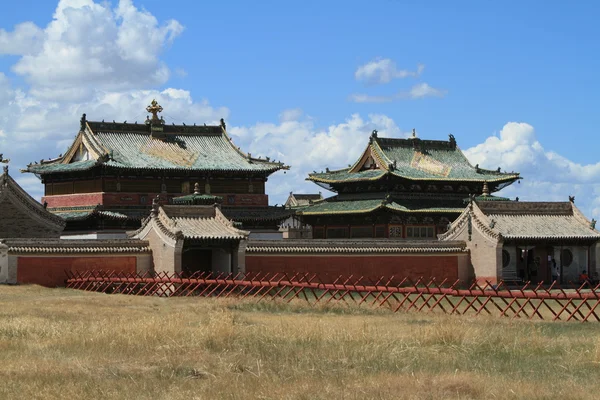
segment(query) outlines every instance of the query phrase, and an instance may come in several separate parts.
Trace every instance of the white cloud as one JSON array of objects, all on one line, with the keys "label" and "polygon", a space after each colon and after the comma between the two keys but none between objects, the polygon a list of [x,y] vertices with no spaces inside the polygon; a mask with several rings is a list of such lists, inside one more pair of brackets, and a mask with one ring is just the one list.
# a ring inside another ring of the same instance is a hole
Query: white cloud
[{"label": "white cloud", "polygon": [[409,97],[414,99],[428,97],[445,97],[446,91],[438,89],[432,87],[426,83],[421,83],[412,87],[409,93]]},{"label": "white cloud", "polygon": [[570,160],[554,151],[546,150],[536,138],[534,127],[526,123],[508,122],[498,134],[487,138],[484,142],[464,151],[472,164],[478,164],[485,168],[495,169],[500,166],[503,170],[520,172],[524,178],[520,184],[514,184],[501,192],[507,196],[518,197],[523,200],[548,201],[567,201],[569,195],[575,195],[578,206],[588,215],[598,218],[600,214],[600,163],[583,165]]},{"label": "white cloud", "polygon": [[38,199],[42,189],[37,178],[28,174],[22,175],[15,172],[31,161],[54,157],[65,150],[78,131],[81,114],[87,113],[89,119],[144,120],[146,116],[145,106],[155,97],[163,106],[165,119],[169,122],[196,122],[217,123],[219,119],[228,117],[229,111],[226,107],[214,108],[205,100],[195,101],[188,91],[174,88],[156,90],[152,86],[167,82],[170,69],[159,59],[162,52],[184,28],[175,20],[160,23],[150,12],[135,7],[130,0],[121,0],[114,9],[109,2],[96,3],[91,0],[62,0],[58,4],[51,22],[43,29],[30,22],[17,25],[11,33],[0,29],[0,53],[21,55],[12,70],[23,76],[28,84],[25,88],[15,89],[4,73],[0,72],[0,151],[10,158],[12,175]]},{"label": "white cloud", "polygon": [[410,90],[397,92],[396,94],[388,96],[376,96],[365,94],[354,94],[349,97],[350,101],[358,103],[384,103],[406,99],[419,99],[429,97],[438,97],[440,98],[445,96],[447,92],[445,90],[433,88],[428,83],[421,83],[413,86]]},{"label": "white cloud", "polygon": [[2,46],[2,37],[15,38],[17,43],[29,43],[19,54],[24,55],[13,67],[14,72],[25,77],[36,97],[52,100],[79,101],[91,95],[94,90],[123,90],[129,88],[145,88],[165,83],[169,76],[169,68],[158,58],[161,52],[184,28],[176,21],[170,20],[161,25],[153,15],[144,10],[137,9],[130,0],[120,0],[116,8],[110,9],[110,3],[97,4],[91,0],[60,0],[51,22],[43,30],[30,23],[19,24],[12,33],[0,32],[0,51],[11,52],[10,46]]},{"label": "white cloud", "polygon": [[43,31],[32,22],[25,22],[20,24],[16,25],[13,32],[8,32],[3,29],[0,29],[0,55],[4,54],[15,55],[23,55],[32,52],[40,51],[40,46],[43,35]]},{"label": "white cloud", "polygon": [[396,63],[389,59],[380,58],[358,67],[355,73],[355,79],[370,84],[383,84],[388,83],[395,79],[400,79],[408,77],[419,77],[423,71],[425,66],[420,63],[415,71],[406,70],[397,68]]},{"label": "white cloud", "polygon": [[317,192],[322,189],[313,183],[304,181],[308,174],[314,170],[321,171],[328,167],[332,169],[344,168],[356,160],[368,144],[368,136],[376,128],[381,136],[405,136],[391,118],[383,115],[374,114],[365,119],[356,113],[341,123],[332,125],[326,128],[318,128],[310,116],[304,116],[297,110],[291,110],[298,119],[290,119],[292,113],[283,111],[280,124],[260,123],[247,127],[233,127],[229,129],[237,144],[254,156],[266,156],[282,161],[291,166],[291,170],[285,174],[275,174],[268,182],[268,193],[275,202],[282,202],[291,190],[303,192]]}]

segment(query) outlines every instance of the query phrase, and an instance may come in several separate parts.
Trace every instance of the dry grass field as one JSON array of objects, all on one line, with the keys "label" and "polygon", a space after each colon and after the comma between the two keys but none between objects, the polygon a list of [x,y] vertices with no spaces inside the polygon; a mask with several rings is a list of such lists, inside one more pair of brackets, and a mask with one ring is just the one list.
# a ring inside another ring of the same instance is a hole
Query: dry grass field
[{"label": "dry grass field", "polygon": [[155,298],[87,293],[63,289],[49,289],[32,286],[0,286],[0,399],[7,399],[413,399],[477,399],[481,398],[574,399],[597,398],[600,391],[600,324],[513,321],[486,317],[462,317],[413,313],[407,314],[335,306],[312,309],[300,302],[291,304],[243,302],[200,298]]}]

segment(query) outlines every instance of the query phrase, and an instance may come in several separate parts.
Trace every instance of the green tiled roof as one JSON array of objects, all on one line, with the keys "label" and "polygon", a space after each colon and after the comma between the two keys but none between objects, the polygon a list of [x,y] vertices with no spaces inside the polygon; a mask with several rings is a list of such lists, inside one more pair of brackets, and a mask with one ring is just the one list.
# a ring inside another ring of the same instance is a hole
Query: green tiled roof
[{"label": "green tiled roof", "polygon": [[519,173],[510,173],[488,170],[471,165],[454,140],[446,141],[424,140],[417,138],[405,139],[383,138],[372,136],[367,151],[373,155],[380,169],[368,169],[360,171],[360,158],[352,167],[335,171],[309,174],[309,180],[325,183],[338,183],[379,179],[387,174],[413,180],[496,182],[511,182],[520,178]]},{"label": "green tiled roof", "polygon": [[97,207],[73,207],[49,209],[49,211],[67,221],[80,221],[97,216],[101,216],[110,219],[126,220],[127,219],[140,219],[148,214],[145,212],[143,216],[138,212],[134,212],[126,214],[118,212],[102,210]]},{"label": "green tiled roof", "polygon": [[[85,129],[81,131],[68,152],[63,156],[57,159],[29,165],[25,171],[41,174],[87,170],[98,164],[124,169],[142,169],[252,172],[270,173],[289,168],[282,163],[264,159],[258,159],[242,152],[232,142],[223,126],[164,126],[160,138],[153,137],[150,130],[150,125],[141,124],[85,122]],[[92,159],[70,163],[74,149],[84,145]]]},{"label": "green tiled roof", "polygon": [[172,200],[173,204],[180,205],[211,205],[217,203],[222,203],[222,197],[205,194],[197,194],[196,193],[192,194],[183,196],[175,197]]},{"label": "green tiled roof", "polygon": [[239,222],[268,221],[275,221],[273,222],[281,221],[295,214],[296,210],[274,206],[269,206],[267,207],[226,207],[221,210],[226,217],[234,221]]},{"label": "green tiled roof", "polygon": [[[511,199],[509,198],[499,196],[489,195],[479,195],[474,198],[475,201],[511,201]],[[465,202],[467,202],[471,199],[467,198],[466,197]]]},{"label": "green tiled roof", "polygon": [[43,174],[82,171],[87,170],[97,165],[99,163],[95,160],[87,160],[85,161],[81,161],[68,164],[55,163],[41,164],[33,164],[29,166],[26,171],[29,172]]},{"label": "green tiled roof", "polygon": [[386,199],[385,193],[377,198],[352,198],[349,196],[335,196],[318,203],[315,203],[298,210],[298,214],[303,215],[351,214],[369,213],[381,209],[385,209],[396,212],[405,213],[453,213],[460,214],[464,208],[454,206],[442,207],[438,205],[440,202],[415,199],[400,199],[396,200]]}]

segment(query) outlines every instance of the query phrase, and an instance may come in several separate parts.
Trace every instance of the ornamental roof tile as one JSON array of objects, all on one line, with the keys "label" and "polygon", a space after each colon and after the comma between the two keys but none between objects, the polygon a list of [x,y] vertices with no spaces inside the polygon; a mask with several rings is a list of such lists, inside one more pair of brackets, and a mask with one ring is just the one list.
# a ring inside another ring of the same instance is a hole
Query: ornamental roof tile
[{"label": "ornamental roof tile", "polygon": [[392,196],[388,196],[384,193],[377,193],[369,196],[365,195],[342,195],[334,196],[323,201],[298,209],[297,214],[303,215],[353,214],[368,213],[381,209],[386,209],[392,211],[403,213],[449,213],[460,214],[464,209],[464,207],[452,206],[440,207],[440,200],[396,198]]},{"label": "ornamental roof tile", "polygon": [[[281,169],[289,169],[283,163],[254,158],[236,148],[225,129],[224,123],[220,126],[167,126],[161,126],[162,131],[160,138],[154,136],[150,124],[137,124],[94,122],[82,120],[82,129],[65,155],[56,159],[28,165],[24,172],[30,172],[42,175],[47,174],[88,170],[98,165],[123,169],[142,169],[252,172],[269,174]],[[79,160],[74,156],[84,148],[87,152],[88,159]]]},{"label": "ornamental roof tile", "polygon": [[171,200],[174,205],[212,205],[216,203],[221,203],[223,199],[222,197],[213,195],[192,193],[188,195],[175,197]]},{"label": "ornamental roof tile", "polygon": [[439,238],[443,240],[454,240],[460,237],[461,229],[469,223],[487,236],[496,240],[507,240],[530,241],[534,240],[557,241],[565,242],[582,240],[589,241],[600,241],[600,232],[595,229],[595,222],[588,220],[572,202],[520,202],[510,201],[480,202],[476,201],[466,208],[459,218],[452,223],[448,231]]},{"label": "ornamental roof tile", "polygon": [[594,229],[592,225],[571,202],[496,202],[492,204],[477,203],[483,213],[492,223],[496,232],[506,239],[519,239],[536,238],[593,239],[600,240],[600,232]]},{"label": "ornamental roof tile", "polygon": [[[366,150],[353,166],[340,170],[309,174],[308,180],[329,184],[374,180],[380,179],[384,176],[391,175],[412,180],[463,181],[499,183],[506,182],[512,182],[520,178],[519,174],[488,170],[471,165],[452,137],[449,141],[423,140],[416,138],[405,139],[389,138],[379,138],[373,134]],[[371,154],[378,168],[361,170],[361,162],[366,154]]]},{"label": "ornamental roof tile", "polygon": [[128,211],[120,212],[110,211],[101,209],[98,205],[93,207],[70,207],[49,209],[49,211],[67,221],[81,221],[97,217],[101,217],[114,220],[139,220],[147,216],[147,211],[141,215],[139,211],[127,212]]},{"label": "ornamental roof tile", "polygon": [[3,243],[9,247],[9,252],[16,253],[41,253],[45,254],[52,253],[69,253],[67,254],[88,253],[146,253],[150,252],[149,243],[143,240],[107,239],[66,240],[62,239],[6,239]]},{"label": "ornamental roof tile", "polygon": [[173,239],[187,239],[209,241],[220,241],[243,240],[248,237],[249,232],[238,229],[234,226],[234,223],[225,217],[221,212],[219,206],[204,206],[200,205],[194,206],[170,205],[159,206],[155,205],[149,217],[143,223],[141,228],[134,232],[130,233],[130,236],[136,238],[143,238],[150,229],[157,229]]},{"label": "ornamental roof tile", "polygon": [[295,210],[274,206],[270,206],[266,207],[257,207],[253,208],[249,207],[231,207],[229,208],[225,207],[221,210],[226,217],[234,221],[245,223],[257,221],[271,221],[276,222],[281,221],[295,214]]},{"label": "ornamental roof tile", "polygon": [[298,240],[291,239],[282,241],[265,241],[253,240],[249,241],[246,251],[249,253],[370,253],[462,253],[466,252],[466,244],[462,241],[449,241],[443,242],[434,240],[416,241],[400,241],[392,239],[372,239],[358,240],[336,239],[335,241],[324,239]]}]

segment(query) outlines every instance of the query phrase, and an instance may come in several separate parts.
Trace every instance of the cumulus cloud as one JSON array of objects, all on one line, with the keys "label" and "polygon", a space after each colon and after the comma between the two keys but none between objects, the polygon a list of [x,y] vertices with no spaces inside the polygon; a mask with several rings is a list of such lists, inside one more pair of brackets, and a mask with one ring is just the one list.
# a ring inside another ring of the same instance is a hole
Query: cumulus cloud
[{"label": "cumulus cloud", "polygon": [[31,22],[25,22],[15,26],[14,30],[12,32],[8,32],[3,29],[0,29],[0,55],[4,54],[13,55],[23,55],[29,52],[34,52],[39,51],[43,38],[43,30]]},{"label": "cumulus cloud", "polygon": [[135,7],[130,0],[121,0],[113,9],[110,2],[98,3],[91,0],[60,0],[51,21],[46,27],[41,28],[30,22],[21,23],[10,32],[0,29],[0,54],[21,55],[11,70],[25,78],[26,88],[15,88],[4,73],[0,72],[0,139],[1,152],[12,159],[11,168],[16,179],[38,199],[43,188],[34,176],[16,174],[16,169],[23,168],[28,162],[53,157],[64,151],[78,131],[81,114],[86,113],[89,119],[144,120],[146,115],[145,108],[154,97],[165,107],[164,117],[169,122],[196,122],[217,123],[219,119],[229,117],[229,111],[226,107],[213,108],[206,99],[195,100],[188,91],[172,88],[157,90],[155,86],[166,82],[169,76],[169,69],[160,58],[161,54],[182,31],[183,27],[177,21],[171,20],[161,23],[149,12]]},{"label": "cumulus cloud", "polygon": [[354,94],[349,97],[349,100],[358,103],[384,103],[406,99],[419,99],[429,97],[436,97],[440,98],[445,96],[447,92],[444,90],[431,87],[429,84],[425,83],[415,84],[409,91],[401,91],[393,95],[387,96],[377,96],[365,94]]},{"label": "cumulus cloud", "polygon": [[[147,11],[136,8],[130,0],[121,0],[114,9],[107,3],[98,4],[91,0],[60,0],[52,20],[43,30],[31,23],[18,24],[13,32],[0,32],[0,52],[23,55],[13,67],[13,71],[26,79],[36,97],[52,100],[80,101],[97,89],[112,90],[130,88],[146,88],[166,83],[169,76],[169,69],[159,58],[160,52],[174,40],[183,30],[182,24],[172,19],[160,25],[156,18]],[[21,51],[15,52],[14,46],[3,44],[3,38],[18,44]]]},{"label": "cumulus cloud", "polygon": [[327,167],[334,169],[344,168],[356,160],[368,144],[368,136],[375,128],[380,136],[391,136],[395,137],[406,136],[390,117],[373,113],[365,119],[358,114],[352,115],[343,122],[323,128],[316,126],[314,120],[308,116],[301,114],[301,110],[295,109],[293,113],[283,112],[280,124],[265,122],[245,127],[233,127],[229,130],[237,142],[254,156],[267,156],[283,161],[293,168],[286,174],[276,174],[268,181],[268,192],[272,199],[284,201],[288,191],[316,192],[322,189],[313,183],[304,181],[308,174],[314,170],[322,171]]},{"label": "cumulus cloud", "polygon": [[566,201],[569,195],[575,195],[578,205],[586,214],[596,217],[600,216],[600,163],[584,165],[570,160],[554,151],[545,149],[537,139],[534,127],[529,124],[521,122],[509,122],[500,130],[499,134],[488,137],[484,142],[465,151],[466,155],[473,164],[477,164],[487,168],[494,169],[501,166],[503,170],[520,172],[524,178],[521,184],[514,184],[501,192],[507,196],[518,197],[523,200],[548,201]]},{"label": "cumulus cloud", "polygon": [[395,62],[387,58],[379,58],[358,67],[355,73],[355,79],[370,84],[383,84],[388,83],[395,79],[400,79],[410,77],[419,77],[424,70],[425,66],[421,64],[418,65],[416,70],[412,71],[403,69],[398,69]]}]

